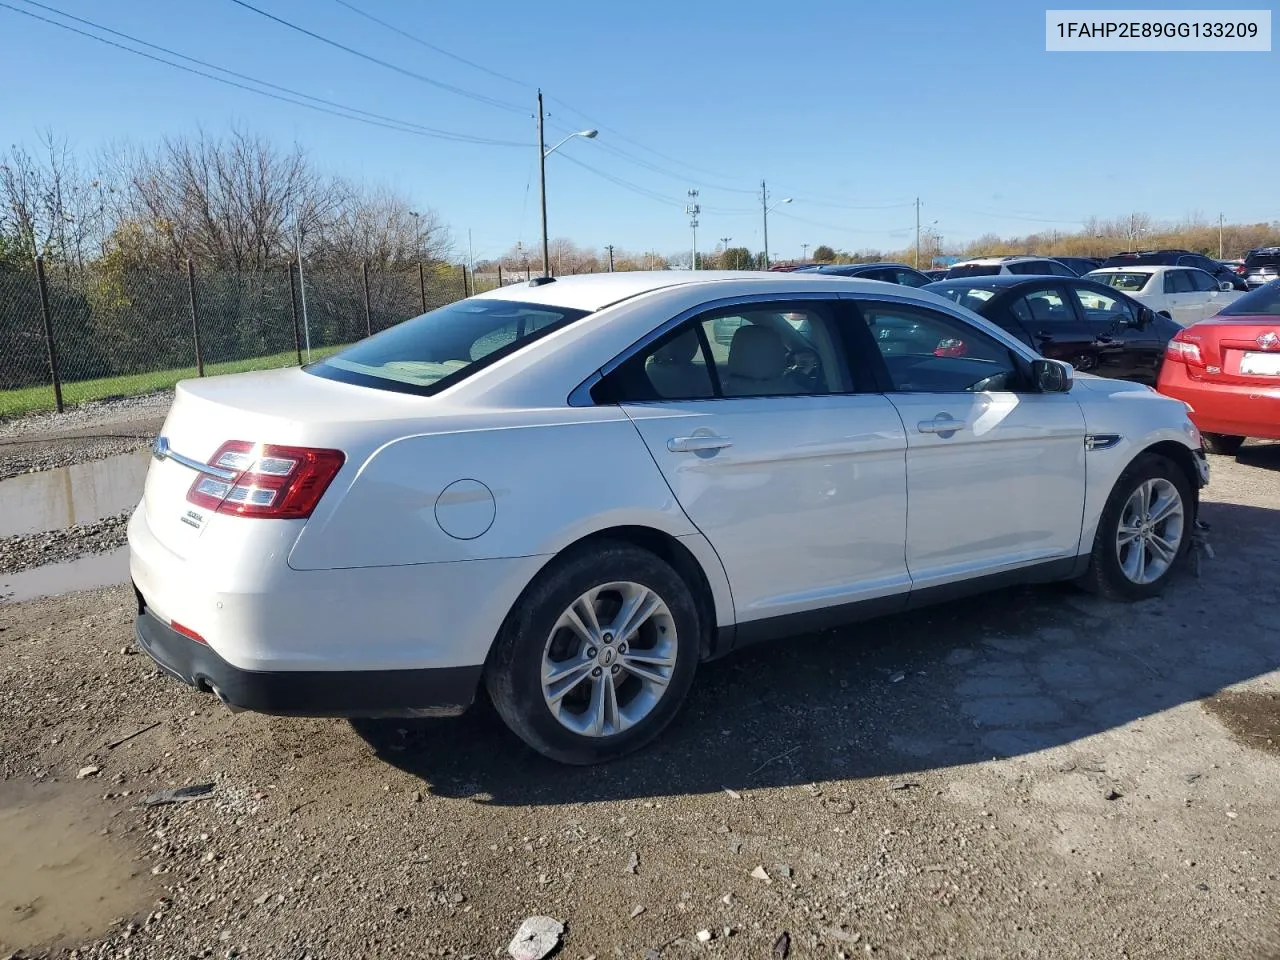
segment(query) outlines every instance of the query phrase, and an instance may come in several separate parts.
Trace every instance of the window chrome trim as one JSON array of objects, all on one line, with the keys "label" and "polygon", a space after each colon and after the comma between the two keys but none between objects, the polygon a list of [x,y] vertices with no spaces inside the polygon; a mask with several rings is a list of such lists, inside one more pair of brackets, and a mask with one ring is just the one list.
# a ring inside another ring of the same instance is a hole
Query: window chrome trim
[{"label": "window chrome trim", "polygon": [[[807,292],[775,292],[721,297],[713,300],[709,300],[682,311],[658,326],[623,350],[575,388],[569,395],[568,406],[596,406],[590,395],[591,389],[599,382],[653,343],[671,331],[700,314],[729,307],[765,303],[789,303],[801,301],[820,301],[835,304],[848,296],[835,291]],[[730,399],[715,397],[703,399]]]}]

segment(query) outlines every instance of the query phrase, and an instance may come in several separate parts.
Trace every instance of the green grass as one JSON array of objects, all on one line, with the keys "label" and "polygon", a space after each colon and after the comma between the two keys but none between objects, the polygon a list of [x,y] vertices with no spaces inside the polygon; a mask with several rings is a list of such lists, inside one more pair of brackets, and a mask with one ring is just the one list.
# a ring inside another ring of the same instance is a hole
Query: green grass
[{"label": "green grass", "polygon": [[[64,405],[68,407],[88,401],[114,397],[141,395],[171,388],[180,380],[197,377],[196,367],[180,368],[72,382],[62,382]],[[54,391],[51,385],[0,391],[0,419],[55,409]],[[296,365],[297,357],[295,350],[276,354],[214,364],[205,364],[205,375],[210,376],[276,368]],[[312,348],[311,355],[313,360],[329,356],[346,345]]]}]

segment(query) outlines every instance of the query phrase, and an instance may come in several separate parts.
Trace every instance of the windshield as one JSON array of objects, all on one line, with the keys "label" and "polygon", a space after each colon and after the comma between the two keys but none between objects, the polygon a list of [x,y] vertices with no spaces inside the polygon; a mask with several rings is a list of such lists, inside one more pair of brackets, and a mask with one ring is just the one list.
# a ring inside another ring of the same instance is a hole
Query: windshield
[{"label": "windshield", "polygon": [[1000,265],[964,264],[950,267],[945,278],[950,279],[978,276],[987,276],[998,275],[1001,270]]},{"label": "windshield", "polygon": [[1145,271],[1123,272],[1110,272],[1092,271],[1084,275],[1087,278],[1125,292],[1139,292],[1146,286],[1153,274]]},{"label": "windshield", "polygon": [[981,308],[995,295],[995,291],[982,287],[963,284],[930,285],[930,290],[950,299],[958,304],[976,312],[981,312]]},{"label": "windshield", "polygon": [[1270,250],[1263,252],[1253,252],[1248,255],[1243,264],[1248,268],[1255,267],[1268,266],[1275,267],[1280,265],[1280,249],[1276,250]]},{"label": "windshield", "polygon": [[305,369],[314,375],[359,385],[400,392],[430,394],[459,381],[475,369],[492,362],[587,314],[587,311],[493,299],[470,299],[456,302],[407,321],[357,343]]},{"label": "windshield", "polygon": [[1276,280],[1243,295],[1218,312],[1217,316],[1280,316],[1280,280]]}]

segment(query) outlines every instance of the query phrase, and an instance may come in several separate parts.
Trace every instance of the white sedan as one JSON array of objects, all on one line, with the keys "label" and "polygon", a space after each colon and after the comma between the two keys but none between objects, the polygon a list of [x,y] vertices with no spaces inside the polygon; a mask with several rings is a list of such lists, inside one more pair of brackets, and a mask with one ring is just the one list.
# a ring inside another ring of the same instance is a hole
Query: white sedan
[{"label": "white sedan", "polygon": [[1219,281],[1207,272],[1194,267],[1172,266],[1144,266],[1124,267],[1118,266],[1097,269],[1086,274],[1087,278],[1109,285],[1144,303],[1154,311],[1169,317],[1184,327],[1216,315],[1223,308],[1242,295],[1243,291],[1235,290],[1230,282]]},{"label": "white sedan", "polygon": [[581,276],[503,287],[410,320],[305,368],[183,381],[157,441],[143,499],[128,526],[140,643],[167,672],[235,707],[285,715],[434,716],[461,713],[484,683],[501,717],[534,749],[561,762],[589,763],[621,755],[652,739],[676,715],[700,662],[762,640],[949,599],[1004,584],[1074,579],[1105,595],[1128,600],[1156,595],[1189,546],[1207,464],[1185,406],[1139,385],[1081,375],[1031,352],[1012,336],[942,297],[905,287],[811,274],[657,272]]}]

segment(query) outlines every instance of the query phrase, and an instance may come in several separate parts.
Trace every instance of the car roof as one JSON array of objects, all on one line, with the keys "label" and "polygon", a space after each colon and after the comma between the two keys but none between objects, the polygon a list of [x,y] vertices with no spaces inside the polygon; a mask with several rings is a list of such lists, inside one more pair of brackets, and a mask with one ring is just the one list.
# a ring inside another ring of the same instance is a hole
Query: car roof
[{"label": "car roof", "polygon": [[[513,301],[594,312],[615,304],[652,292],[682,286],[719,286],[723,288],[741,284],[750,286],[749,292],[766,294],[794,292],[797,285],[810,286],[816,291],[882,291],[886,285],[882,282],[813,271],[774,272],[770,271],[636,271],[573,275],[548,281],[542,278],[507,285],[476,295],[480,298]],[[708,300],[717,295],[707,291]]]},{"label": "car roof", "polygon": [[834,272],[838,270],[855,269],[876,269],[890,267],[912,270],[916,269],[904,263],[889,261],[878,261],[874,262],[843,264],[827,264],[817,265],[812,272]]},{"label": "car roof", "polygon": [[1089,273],[1120,273],[1168,271],[1186,271],[1197,270],[1201,268],[1185,265],[1176,265],[1143,263],[1130,266],[1117,266],[1099,267]]},{"label": "car roof", "polygon": [[1013,287],[1021,284],[1048,281],[1060,282],[1084,280],[1084,277],[1071,277],[1049,274],[998,274],[984,276],[951,278],[937,281],[928,285],[925,289],[933,289],[945,286],[949,288],[961,286],[997,289]]},{"label": "car roof", "polygon": [[985,265],[1018,262],[1033,260],[1051,260],[1055,258],[1049,256],[1031,255],[1004,255],[1000,256],[979,257],[955,263],[951,267],[957,267],[972,264],[980,264]]}]

